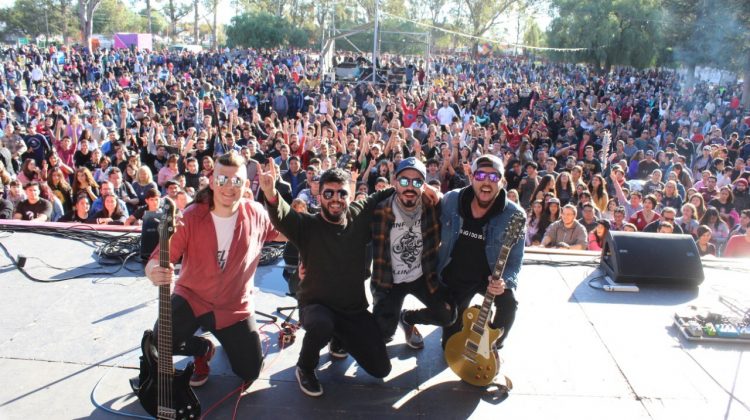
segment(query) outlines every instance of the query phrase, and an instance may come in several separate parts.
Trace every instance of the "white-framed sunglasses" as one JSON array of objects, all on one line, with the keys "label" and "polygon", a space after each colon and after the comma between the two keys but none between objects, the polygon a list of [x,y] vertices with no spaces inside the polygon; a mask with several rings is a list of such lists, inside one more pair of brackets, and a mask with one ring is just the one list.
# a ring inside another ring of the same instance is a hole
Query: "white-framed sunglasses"
[{"label": "white-framed sunglasses", "polygon": [[231,178],[224,175],[218,175],[214,178],[217,186],[222,187],[229,182],[233,187],[238,188],[242,186],[244,181],[242,178],[236,176]]}]

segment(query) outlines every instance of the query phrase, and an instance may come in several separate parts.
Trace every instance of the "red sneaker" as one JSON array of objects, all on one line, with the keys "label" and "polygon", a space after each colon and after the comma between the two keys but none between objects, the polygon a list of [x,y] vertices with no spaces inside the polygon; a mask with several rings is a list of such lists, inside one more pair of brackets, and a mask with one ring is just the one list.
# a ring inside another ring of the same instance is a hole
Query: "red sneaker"
[{"label": "red sneaker", "polygon": [[195,387],[199,387],[203,385],[207,382],[210,372],[209,362],[213,357],[215,353],[215,347],[212,341],[208,340],[209,348],[205,355],[201,356],[194,356],[194,364],[195,368],[190,380],[190,386]]}]

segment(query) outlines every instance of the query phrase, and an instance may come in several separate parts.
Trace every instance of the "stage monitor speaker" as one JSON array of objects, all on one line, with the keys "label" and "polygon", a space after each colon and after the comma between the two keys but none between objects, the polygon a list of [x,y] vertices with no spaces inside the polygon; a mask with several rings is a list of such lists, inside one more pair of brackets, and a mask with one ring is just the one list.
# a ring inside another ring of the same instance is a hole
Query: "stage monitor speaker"
[{"label": "stage monitor speaker", "polygon": [[158,244],[159,240],[158,226],[159,224],[161,212],[156,212],[146,211],[143,216],[141,232],[141,241],[140,254],[141,258],[144,262],[148,260],[151,254]]},{"label": "stage monitor speaker", "polygon": [[628,232],[610,231],[602,250],[600,266],[614,282],[620,283],[651,284],[656,284],[680,286],[698,286],[704,281],[704,274],[698,248],[692,236],[686,235],[655,233]]}]

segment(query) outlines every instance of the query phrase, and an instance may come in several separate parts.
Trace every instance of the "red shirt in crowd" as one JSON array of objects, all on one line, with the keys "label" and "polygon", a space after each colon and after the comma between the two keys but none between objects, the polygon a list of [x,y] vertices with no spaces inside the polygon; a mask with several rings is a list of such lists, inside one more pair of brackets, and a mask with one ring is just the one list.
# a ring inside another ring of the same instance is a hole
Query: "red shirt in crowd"
[{"label": "red shirt in crowd", "polygon": [[743,235],[735,235],[730,238],[726,246],[726,248],[723,254],[724,257],[750,257],[750,240],[747,239],[747,234]]},{"label": "red shirt in crowd", "polygon": [[643,210],[642,210],[635,213],[629,220],[629,222],[634,224],[639,232],[641,231],[650,223],[660,219],[660,215],[654,211],[652,220],[647,220],[644,214]]},{"label": "red shirt in crowd", "polygon": [[[267,213],[260,203],[243,199],[239,208],[231,245],[224,270],[220,269],[217,255],[218,245],[214,222],[208,204],[196,204],[187,209],[182,219],[182,225],[177,228],[171,240],[170,251],[171,262],[176,263],[182,257],[182,268],[173,293],[187,299],[196,318],[213,311],[217,329],[223,329],[251,316],[254,311],[254,301],[252,297],[254,286],[254,277],[260,258],[263,243],[274,239],[279,234],[273,227]],[[158,245],[151,255],[151,259],[158,260],[159,250]]]}]

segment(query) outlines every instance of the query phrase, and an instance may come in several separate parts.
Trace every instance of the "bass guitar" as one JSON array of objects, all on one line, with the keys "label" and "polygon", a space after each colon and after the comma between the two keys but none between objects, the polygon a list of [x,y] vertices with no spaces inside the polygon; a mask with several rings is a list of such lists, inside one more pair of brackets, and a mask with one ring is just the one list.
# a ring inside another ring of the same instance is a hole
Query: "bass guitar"
[{"label": "bass guitar", "polygon": [[[139,380],[137,384],[131,381],[131,385],[144,409],[151,415],[158,419],[200,419],[201,408],[199,400],[188,383],[195,367],[191,361],[184,370],[175,370],[172,358],[172,323],[171,292],[170,285],[159,285],[159,312],[157,332],[145,330],[141,345],[142,351]],[[159,225],[159,266],[166,268],[170,266],[170,241],[175,229],[176,207],[172,199],[164,198],[164,214]]]},{"label": "bass guitar", "polygon": [[[487,386],[492,383],[499,372],[500,366],[499,357],[493,345],[503,334],[503,330],[491,328],[488,321],[492,318],[492,305],[495,296],[486,291],[482,307],[476,306],[467,308],[462,315],[463,329],[450,337],[446,344],[444,354],[446,362],[453,372],[466,382],[476,386]],[[522,214],[518,213],[512,216],[509,224],[505,230],[503,244],[492,274],[493,279],[501,279],[510,250],[523,235],[526,220]]]}]

